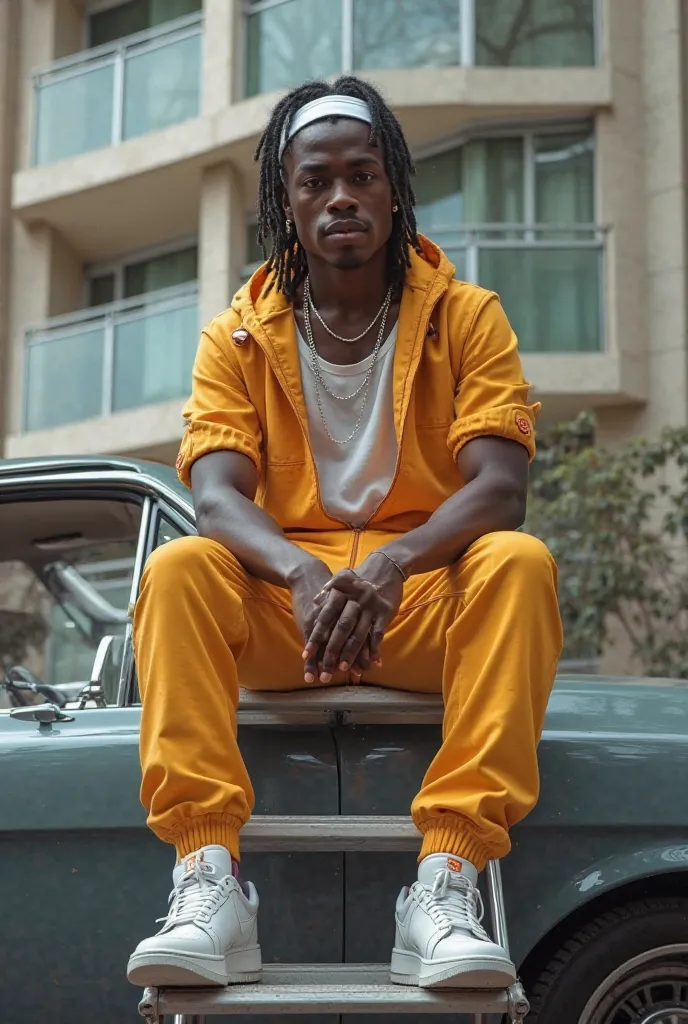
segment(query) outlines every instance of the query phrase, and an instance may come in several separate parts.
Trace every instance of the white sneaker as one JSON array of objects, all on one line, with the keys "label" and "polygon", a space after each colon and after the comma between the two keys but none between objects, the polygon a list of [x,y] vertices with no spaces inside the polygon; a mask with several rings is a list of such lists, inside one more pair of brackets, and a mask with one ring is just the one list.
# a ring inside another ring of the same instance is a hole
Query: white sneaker
[{"label": "white sneaker", "polygon": [[188,856],[175,867],[173,874],[174,888],[170,895],[171,906],[162,928],[156,935],[141,942],[130,958],[127,973],[130,983],[142,986],[200,986],[255,982],[260,980],[262,971],[261,952],[257,936],[258,895],[252,883],[247,882],[244,890],[233,875],[231,855],[223,846],[207,846]]},{"label": "white sneaker", "polygon": [[417,882],[401,891],[396,905],[396,938],[391,960],[391,979],[393,983],[417,986],[477,989],[506,989],[516,981],[516,970],[504,948],[491,941],[481,922],[484,913],[482,899],[477,886],[477,871],[469,862],[444,854],[435,854],[424,858],[419,865]]}]

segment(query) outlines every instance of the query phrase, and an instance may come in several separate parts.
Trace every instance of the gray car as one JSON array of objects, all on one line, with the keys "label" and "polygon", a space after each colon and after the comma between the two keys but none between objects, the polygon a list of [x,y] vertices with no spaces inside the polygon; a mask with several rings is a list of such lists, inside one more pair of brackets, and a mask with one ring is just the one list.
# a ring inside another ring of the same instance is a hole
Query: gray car
[{"label": "gray car", "polygon": [[[170,887],[172,852],[148,832],[139,799],[138,731],[140,715],[129,619],[145,559],[154,547],[195,530],[191,499],[169,468],[125,459],[67,459],[0,463],[0,769],[0,1024],[135,1024],[140,994],[123,977],[128,955],[142,935],[148,934]],[[514,832],[514,850],[502,865],[512,951],[531,1000],[531,1020],[540,1024],[677,1024],[688,997],[688,688],[683,681],[560,676],[552,696],[541,746],[542,795],[536,810]],[[415,855],[380,841],[377,848],[305,850],[269,831],[279,815],[314,821],[336,814],[352,822],[408,813],[408,805],[438,744],[441,710],[433,698],[371,693],[365,689],[320,695],[246,696],[240,714],[240,743],[257,792],[256,822],[241,869],[261,894],[261,941],[265,963],[381,963],[389,958],[391,909],[400,886],[413,876]],[[193,679],[180,688],[179,700],[193,702]]]}]

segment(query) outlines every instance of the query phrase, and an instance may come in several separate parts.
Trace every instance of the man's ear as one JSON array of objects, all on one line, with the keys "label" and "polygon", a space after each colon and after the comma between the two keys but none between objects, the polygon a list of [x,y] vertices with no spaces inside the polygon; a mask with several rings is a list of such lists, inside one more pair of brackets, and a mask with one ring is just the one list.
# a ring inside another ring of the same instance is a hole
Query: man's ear
[{"label": "man's ear", "polygon": [[282,204],[285,215],[288,220],[293,220],[293,211],[290,204],[286,188],[283,188],[282,199]]}]

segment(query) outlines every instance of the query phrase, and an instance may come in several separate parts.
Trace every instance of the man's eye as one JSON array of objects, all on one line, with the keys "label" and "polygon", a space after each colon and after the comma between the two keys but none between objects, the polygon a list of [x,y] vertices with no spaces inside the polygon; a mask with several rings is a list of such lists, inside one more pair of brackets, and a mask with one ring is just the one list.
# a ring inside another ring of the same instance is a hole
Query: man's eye
[{"label": "man's eye", "polygon": [[369,172],[358,172],[355,178],[355,181],[360,182],[368,182],[374,180],[374,175]]},{"label": "man's eye", "polygon": [[309,178],[303,182],[303,186],[307,188],[316,188],[322,186],[323,183],[321,179],[315,178]]}]

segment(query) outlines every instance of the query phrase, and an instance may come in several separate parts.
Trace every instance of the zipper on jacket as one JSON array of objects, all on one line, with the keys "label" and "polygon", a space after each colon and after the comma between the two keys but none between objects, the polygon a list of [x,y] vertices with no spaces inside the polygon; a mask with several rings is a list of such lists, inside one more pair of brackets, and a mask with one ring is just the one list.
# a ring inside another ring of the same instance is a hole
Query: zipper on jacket
[{"label": "zipper on jacket", "polygon": [[353,570],[355,567],[361,533],[363,532],[363,528],[359,527],[353,527],[353,540],[349,563],[347,568]]}]

